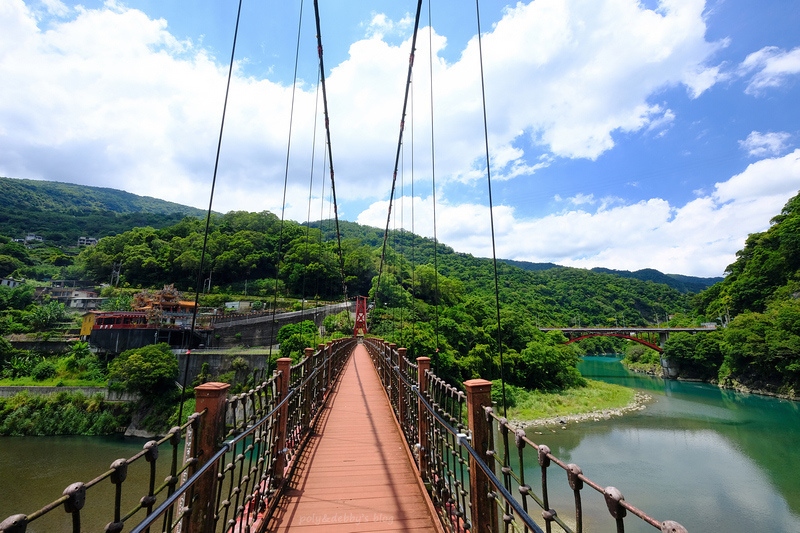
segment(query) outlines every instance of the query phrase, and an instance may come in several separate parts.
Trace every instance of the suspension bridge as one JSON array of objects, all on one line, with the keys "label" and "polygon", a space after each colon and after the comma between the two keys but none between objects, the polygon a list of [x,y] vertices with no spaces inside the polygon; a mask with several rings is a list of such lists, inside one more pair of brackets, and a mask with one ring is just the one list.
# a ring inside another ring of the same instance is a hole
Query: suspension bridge
[{"label": "suspension bridge", "polygon": [[[0,533],[49,532],[48,520],[69,516],[58,530],[86,531],[85,506],[107,501],[105,532],[179,531],[183,532],[350,531],[551,531],[582,532],[584,528],[584,500],[600,499],[608,512],[592,521],[609,523],[621,533],[632,520],[664,533],[686,532],[678,522],[653,518],[627,501],[619,489],[591,480],[577,464],[568,464],[556,457],[545,443],[536,443],[493,410],[490,380],[467,380],[462,391],[437,376],[428,357],[408,358],[405,349],[375,338],[356,335],[306,349],[304,357],[294,365],[291,359],[279,359],[274,374],[249,392],[229,396],[227,383],[207,383],[195,388],[196,412],[161,439],[147,442],[140,453],[114,461],[107,470],[92,478],[70,484],[49,504],[28,514],[15,514],[0,522]],[[343,294],[347,298],[338,218],[319,9],[314,0],[327,155]],[[381,288],[386,246],[400,160],[422,2],[418,0],[377,288]],[[572,494],[567,502],[550,497],[553,483],[567,483]],[[488,138],[485,134],[490,225],[493,229]],[[148,480],[142,495],[125,482],[135,474]],[[362,332],[368,330],[365,304],[356,314],[360,316]],[[218,160],[228,96],[226,90],[217,154]],[[496,313],[500,324],[499,292],[495,265]],[[206,251],[205,241],[198,271],[203,273]],[[216,165],[210,190],[212,200],[217,179]],[[212,212],[210,200],[206,228],[206,241]],[[229,73],[233,66],[238,15]],[[198,296],[203,277],[198,274]],[[478,47],[481,34],[478,16]]]},{"label": "suspension bridge", "polygon": [[[83,508],[106,500],[107,532],[183,531],[190,532],[346,531],[584,531],[583,501],[592,498],[603,501],[608,515],[592,518],[593,522],[606,522],[621,533],[632,519],[661,532],[680,533],[687,531],[676,521],[655,519],[630,503],[616,487],[595,482],[577,464],[567,464],[493,411],[490,380],[469,379],[462,390],[448,384],[431,371],[429,357],[408,360],[405,349],[376,338],[353,336],[306,349],[303,360],[280,359],[273,376],[245,394],[227,395],[229,384],[209,383],[196,387],[196,412],[161,439],[148,441],[136,455],[114,461],[106,471],[89,480],[72,482],[50,504],[29,514],[12,515],[0,523],[0,533],[19,533],[53,530],[36,528],[50,518],[66,522],[60,531],[86,532]],[[567,483],[573,495],[566,502],[549,497],[554,483]],[[148,479],[146,493],[138,493],[125,481],[135,475]]]}]

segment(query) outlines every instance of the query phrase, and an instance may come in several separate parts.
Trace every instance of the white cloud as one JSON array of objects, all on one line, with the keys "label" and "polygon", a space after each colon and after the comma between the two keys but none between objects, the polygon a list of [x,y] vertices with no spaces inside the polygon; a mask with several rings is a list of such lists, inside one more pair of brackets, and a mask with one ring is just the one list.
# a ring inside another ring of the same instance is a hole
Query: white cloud
[{"label": "white cloud", "polygon": [[777,155],[783,151],[787,147],[787,142],[791,137],[790,133],[782,132],[771,132],[763,133],[756,131],[752,131],[744,141],[739,141],[740,147],[747,151],[749,155],[756,157],[761,157]]},{"label": "white cloud", "polygon": [[[620,205],[620,199],[607,199],[594,211],[573,209],[537,218],[527,218],[508,206],[495,207],[497,250],[498,257],[536,262],[554,262],[562,265],[589,268],[600,266],[628,270],[655,268],[667,273],[678,273],[702,276],[720,276],[742,246],[748,234],[765,230],[769,222],[800,189],[800,149],[780,158],[762,160],[748,166],[744,172],[716,185],[713,193],[693,200],[682,206],[675,206],[660,198]],[[488,207],[474,204],[454,205],[444,202],[436,206],[438,239],[456,249],[481,257],[491,257],[491,242],[488,227]],[[432,237],[432,203],[430,198],[415,199],[415,232]],[[358,222],[381,227],[385,224],[387,202],[378,202],[359,215]],[[575,206],[597,203],[591,195],[577,195],[567,200]],[[407,214],[412,199],[404,198]],[[406,214],[406,226],[410,227],[410,216]]]},{"label": "white cloud", "polygon": [[368,24],[366,32],[369,37],[376,37],[381,39],[385,36],[394,35],[405,35],[413,26],[413,19],[408,13],[400,21],[394,21],[382,13],[377,13],[373,12],[372,17]]},{"label": "white cloud", "polygon": [[59,0],[42,0],[42,4],[43,3],[48,13],[55,16],[62,17],[66,16],[70,10],[64,3]]},{"label": "white cloud", "polygon": [[[796,149],[791,153],[779,158],[764,159],[751,164],[741,173],[734,176],[728,180],[715,185],[715,190],[712,195],[718,202],[733,202],[740,206],[744,202],[760,202],[775,203],[775,197],[787,198],[787,194],[795,194],[800,188],[800,149]],[[774,214],[780,211],[781,205]]]},{"label": "white cloud", "polygon": [[775,46],[768,46],[748,55],[739,68],[740,75],[745,76],[754,72],[745,92],[757,96],[761,94],[768,88],[775,88],[785,85],[791,77],[800,74],[800,46],[787,52]]},{"label": "white cloud", "polygon": [[[201,207],[207,206],[227,70],[196,42],[176,39],[166,22],[110,1],[98,9],[67,8],[58,0],[43,4],[55,18],[43,19],[20,0],[0,2],[0,72],[15,83],[0,83],[0,175],[109,186]],[[523,180],[559,158],[595,159],[614,146],[616,134],[660,135],[677,120],[676,111],[659,98],[664,88],[685,87],[690,98],[697,98],[725,76],[710,61],[728,41],[707,42],[703,0],[664,0],[652,11],[636,0],[540,0],[507,8],[502,19],[483,37],[492,175],[499,180]],[[634,203],[570,191],[571,209],[535,219],[506,205],[495,209],[500,257],[588,266],[643,267],[717,276],[749,232],[764,228],[742,226],[742,213],[764,225],[798,187],[797,151],[784,157],[759,161],[737,176],[717,185],[714,192],[679,208],[657,198]],[[397,22],[375,13],[363,39],[350,44],[348,59],[330,69],[327,84],[338,200],[351,205],[386,196],[392,178],[410,41],[395,45],[387,39],[408,34],[409,16]],[[233,77],[214,204],[216,210],[281,211],[291,87],[246,75],[239,67]],[[473,38],[453,63],[439,57],[448,39],[432,33],[437,182],[472,182],[486,175],[477,40]],[[300,86],[296,96],[287,198],[287,218],[306,219],[315,86]],[[430,169],[428,37],[418,39],[412,99],[405,125],[404,163],[409,161],[413,144],[416,169]],[[439,239],[458,249],[488,257],[492,241],[484,233],[487,208],[476,203],[441,202]],[[795,72],[798,49],[787,52],[769,48],[748,57],[740,71],[752,75],[753,91],[783,83]],[[787,138],[754,132],[741,146],[756,156],[775,156],[787,147]],[[312,219],[318,217],[322,174],[330,188],[322,158],[324,142],[319,120]],[[386,202],[377,202],[357,216],[360,222],[384,226]],[[418,214],[432,207],[428,198],[418,199]],[[431,170],[417,170],[417,179],[424,180]],[[421,222],[415,230],[431,235]]]},{"label": "white cloud", "polygon": [[[0,85],[0,174],[110,186],[205,207],[225,86],[226,68],[195,42],[176,39],[165,22],[111,1],[97,9],[78,7],[67,13],[59,0],[47,0],[49,12],[70,18],[41,21],[21,0],[7,0],[0,8],[0,67],[5,78],[16,81]],[[647,103],[650,97],[665,87],[684,84],[693,97],[712,86],[717,71],[704,65],[721,45],[705,42],[702,0],[663,1],[658,11],[647,10],[636,0],[539,0],[509,8],[483,41],[493,176],[498,180],[521,179],[552,163],[554,157],[595,158],[614,145],[614,132],[662,130],[675,118],[669,107]],[[383,36],[408,34],[410,16],[394,21],[376,12],[365,30],[368,37],[351,45],[347,61],[333,67],[327,77],[334,159],[341,199],[355,200],[385,196],[391,179],[410,42],[390,45]],[[269,80],[249,77],[239,69],[234,75],[220,165],[219,186],[239,189],[219,196],[219,210],[275,208],[275,190],[282,190],[291,90]],[[471,40],[457,62],[449,63],[437,56],[448,41],[433,32],[437,179],[471,182],[485,175],[482,116],[476,39]],[[428,56],[428,38],[419,38],[414,85],[417,110],[407,115],[406,146],[410,146],[413,119],[416,168],[430,168],[429,68],[421,68]],[[298,154],[311,144],[315,87],[305,86],[296,95],[290,180],[307,181],[308,156]],[[526,153],[529,138],[545,152]],[[304,204],[303,195],[289,200],[294,205]]]}]

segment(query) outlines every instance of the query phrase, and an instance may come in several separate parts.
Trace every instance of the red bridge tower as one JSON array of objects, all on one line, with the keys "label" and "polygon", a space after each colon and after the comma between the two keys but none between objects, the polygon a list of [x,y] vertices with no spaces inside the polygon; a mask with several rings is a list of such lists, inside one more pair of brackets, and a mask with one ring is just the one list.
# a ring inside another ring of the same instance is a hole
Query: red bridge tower
[{"label": "red bridge tower", "polygon": [[355,336],[359,335],[359,329],[362,329],[362,334],[366,334],[368,332],[366,315],[367,311],[367,297],[361,296],[357,296],[355,320],[354,335]]}]

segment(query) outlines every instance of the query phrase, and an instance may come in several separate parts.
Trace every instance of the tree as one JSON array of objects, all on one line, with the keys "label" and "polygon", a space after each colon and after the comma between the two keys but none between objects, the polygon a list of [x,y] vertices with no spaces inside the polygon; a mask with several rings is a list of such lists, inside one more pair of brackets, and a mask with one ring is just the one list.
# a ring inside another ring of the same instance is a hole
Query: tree
[{"label": "tree", "polygon": [[36,330],[42,330],[50,328],[60,321],[64,319],[66,315],[64,304],[55,301],[51,301],[46,304],[35,307],[28,316],[27,319],[31,326]]},{"label": "tree", "polygon": [[132,309],[133,296],[129,293],[121,293],[116,296],[103,303],[102,310],[107,311],[131,311]]},{"label": "tree", "polygon": [[530,342],[519,354],[519,364],[513,369],[511,374],[514,384],[532,389],[553,390],[586,385],[585,381],[577,370],[578,355],[573,346],[565,344],[566,340],[560,332],[549,332]]},{"label": "tree", "polygon": [[306,320],[299,323],[292,324],[288,324],[282,327],[278,333],[277,340],[280,345],[280,353],[281,357],[291,357],[296,360],[302,357],[305,347],[313,347],[314,342],[317,331],[314,321]]},{"label": "tree", "polygon": [[140,393],[144,396],[156,395],[167,391],[173,387],[179,372],[177,359],[166,342],[125,351],[109,365],[109,381],[121,384],[127,390]]},{"label": "tree", "polygon": [[22,262],[8,255],[0,255],[0,276],[4,277],[9,275],[22,265]]}]

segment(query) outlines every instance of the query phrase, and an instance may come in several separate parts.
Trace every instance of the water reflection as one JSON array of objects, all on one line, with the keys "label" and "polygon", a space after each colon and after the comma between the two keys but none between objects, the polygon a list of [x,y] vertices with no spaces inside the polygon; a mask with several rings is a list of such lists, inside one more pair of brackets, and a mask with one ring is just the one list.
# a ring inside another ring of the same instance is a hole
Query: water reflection
[{"label": "water reflection", "polygon": [[[563,460],[580,465],[587,476],[602,485],[613,485],[622,491],[628,501],[660,520],[674,519],[692,531],[757,531],[800,532],[800,493],[797,489],[797,474],[800,470],[800,410],[796,402],[726,391],[706,384],[669,381],[629,373],[615,358],[587,358],[579,367],[586,377],[642,389],[654,397],[654,401],[643,411],[610,420],[570,425],[567,430],[540,430],[528,430],[529,437],[536,442],[546,444]],[[615,531],[614,525],[601,496],[585,488],[584,515],[592,519],[587,531]],[[562,472],[551,469],[551,488],[567,506],[559,510],[561,515],[570,514],[572,497]],[[626,522],[626,531],[653,531],[652,527],[638,524],[630,517]],[[529,452],[525,464],[537,465],[535,455]],[[528,472],[525,476],[537,475],[538,468]]]},{"label": "water reflection", "polygon": [[[111,463],[117,459],[130,457],[142,450],[146,439],[124,439],[120,437],[93,437],[63,436],[59,437],[0,437],[0,478],[5,490],[0,502],[0,521],[14,514],[29,514],[58,499],[69,484],[79,481],[86,482],[108,470]],[[113,508],[114,488],[109,479],[87,491],[86,504],[82,512],[82,531],[102,531],[107,523],[113,521]],[[144,460],[140,460],[128,470],[128,477],[124,484],[122,509],[126,512],[136,506],[140,497],[147,492],[149,468]],[[72,531],[71,517],[62,508],[52,511],[28,526],[27,533],[66,533]],[[168,475],[169,455],[165,451],[159,460],[157,479],[158,484]]]}]

